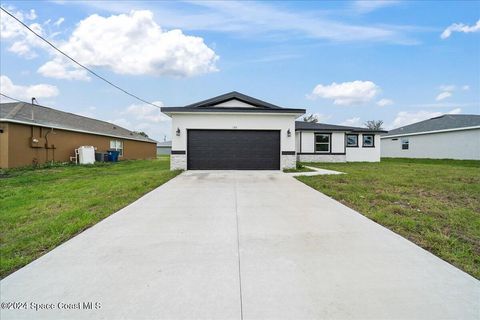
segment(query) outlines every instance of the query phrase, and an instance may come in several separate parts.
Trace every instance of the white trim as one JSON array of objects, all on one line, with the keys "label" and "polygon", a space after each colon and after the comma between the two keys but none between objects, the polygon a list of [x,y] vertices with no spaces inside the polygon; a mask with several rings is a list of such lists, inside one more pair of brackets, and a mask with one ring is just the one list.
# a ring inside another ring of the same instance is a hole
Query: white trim
[{"label": "white trim", "polygon": [[64,127],[47,125],[38,123],[34,123],[30,122],[16,120],[10,119],[0,118],[0,122],[6,122],[30,125],[48,128],[53,128],[53,129],[69,131],[83,133],[91,134],[96,135],[116,138],[120,139],[131,140],[150,143],[158,143],[155,141],[151,141],[143,140],[132,138],[121,136],[114,135],[103,133],[93,132],[84,130],[74,129]]},{"label": "white trim", "polygon": [[456,131],[469,130],[480,129],[480,126],[473,126],[469,127],[455,128],[450,129],[446,129],[429,131],[411,133],[388,135],[381,136],[381,139],[385,139],[398,137],[407,136],[421,135],[428,134],[436,133],[449,132]]},{"label": "white trim", "polygon": [[235,112],[220,112],[214,111],[210,112],[206,111],[196,112],[186,112],[169,111],[165,112],[161,112],[163,113],[170,117],[173,115],[182,114],[198,115],[201,114],[205,115],[206,114],[222,114],[220,115],[229,114],[227,115],[242,114],[263,115],[295,115],[298,117],[304,114],[305,113],[295,112],[245,112],[241,111]]}]

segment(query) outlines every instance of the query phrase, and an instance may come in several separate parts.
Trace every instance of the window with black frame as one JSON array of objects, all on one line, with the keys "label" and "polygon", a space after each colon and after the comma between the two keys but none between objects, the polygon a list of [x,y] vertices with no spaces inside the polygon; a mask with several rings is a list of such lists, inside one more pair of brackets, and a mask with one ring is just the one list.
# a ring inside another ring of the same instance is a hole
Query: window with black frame
[{"label": "window with black frame", "polygon": [[330,151],[330,135],[328,134],[322,134],[318,133],[316,134],[315,135],[315,152],[322,153],[329,153]]},{"label": "window with black frame", "polygon": [[402,138],[401,141],[401,146],[402,150],[408,150],[409,148],[409,139],[407,138]]},{"label": "window with black frame", "polygon": [[346,139],[346,146],[349,147],[358,147],[358,135],[354,134],[347,134]]},{"label": "window with black frame", "polygon": [[363,142],[362,146],[365,147],[374,147],[374,135],[370,134],[364,134],[363,137]]}]

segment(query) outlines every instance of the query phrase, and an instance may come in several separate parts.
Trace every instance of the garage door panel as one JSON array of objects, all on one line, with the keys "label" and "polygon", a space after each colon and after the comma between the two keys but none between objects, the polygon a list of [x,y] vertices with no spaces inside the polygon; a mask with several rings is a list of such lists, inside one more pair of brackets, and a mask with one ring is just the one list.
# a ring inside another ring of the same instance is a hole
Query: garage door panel
[{"label": "garage door panel", "polygon": [[280,131],[270,130],[188,130],[187,137],[188,141],[187,160],[188,169],[253,169],[278,170],[280,167]]}]

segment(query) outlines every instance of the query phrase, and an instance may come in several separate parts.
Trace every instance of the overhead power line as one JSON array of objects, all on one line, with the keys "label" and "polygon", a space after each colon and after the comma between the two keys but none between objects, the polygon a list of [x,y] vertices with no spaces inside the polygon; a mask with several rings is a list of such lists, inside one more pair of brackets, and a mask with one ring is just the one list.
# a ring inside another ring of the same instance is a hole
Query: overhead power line
[{"label": "overhead power line", "polygon": [[16,99],[2,93],[0,93],[0,95],[4,97],[12,100],[15,101],[23,103],[25,103],[25,102],[18,99]]},{"label": "overhead power line", "polygon": [[43,37],[37,33],[22,21],[16,17],[11,13],[2,7],[0,7],[2,11],[3,11],[8,15],[14,19],[26,28],[36,36],[45,42],[55,50],[73,62],[93,75],[126,94],[142,102],[160,109],[162,107],[155,104],[145,100],[134,94],[120,87],[97,73],[91,69],[82,64],[59,49],[53,44],[48,40]]},{"label": "overhead power line", "polygon": [[[25,101],[14,98],[0,92],[0,96],[2,96],[11,100],[21,103],[30,104],[30,103]],[[160,131],[161,135],[166,136],[163,131]],[[1,105],[0,103],[0,107],[1,109]],[[101,119],[100,121],[102,121]],[[32,103],[33,105],[33,102]]]}]

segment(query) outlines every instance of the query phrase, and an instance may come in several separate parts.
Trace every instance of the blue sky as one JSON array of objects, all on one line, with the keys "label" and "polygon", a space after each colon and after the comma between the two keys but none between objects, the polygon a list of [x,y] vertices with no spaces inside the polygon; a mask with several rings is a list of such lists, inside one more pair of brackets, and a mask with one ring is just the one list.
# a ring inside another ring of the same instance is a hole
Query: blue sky
[{"label": "blue sky", "polygon": [[[444,113],[480,114],[480,2],[470,1],[422,1],[268,2],[164,2],[132,2],[54,1],[50,2],[2,1],[1,5],[76,59],[122,87],[150,101],[167,106],[180,106],[234,90],[286,107],[306,108],[309,113],[317,114],[321,122],[361,126],[366,120],[383,119],[386,128],[393,128]],[[27,100],[34,95],[40,104],[113,122],[133,130],[142,130],[159,140],[170,136],[170,120],[154,108],[132,99],[63,59],[14,21],[1,13],[1,92],[16,98]]]}]

